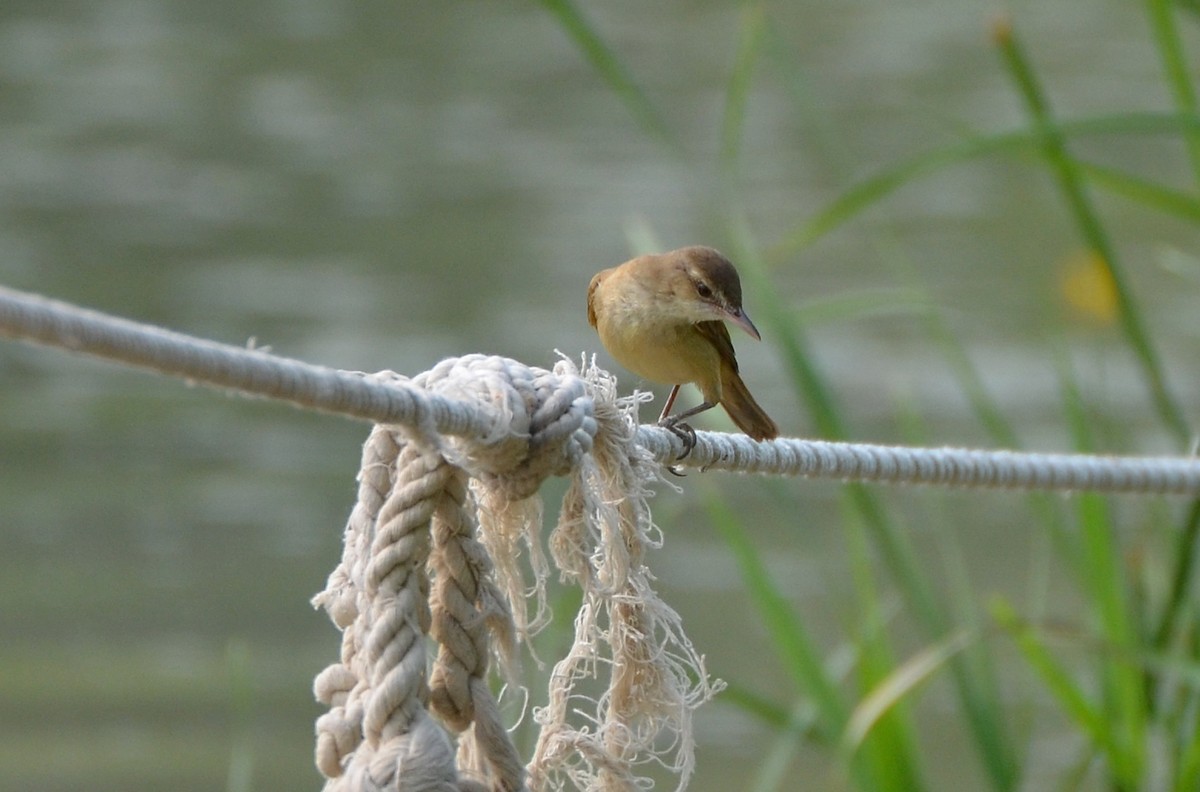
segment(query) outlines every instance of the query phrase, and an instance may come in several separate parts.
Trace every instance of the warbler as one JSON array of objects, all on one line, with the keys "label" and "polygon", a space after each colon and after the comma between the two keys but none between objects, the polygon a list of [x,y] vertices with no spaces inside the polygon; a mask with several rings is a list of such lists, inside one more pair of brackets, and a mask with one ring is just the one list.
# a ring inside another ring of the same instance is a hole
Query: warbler
[{"label": "warbler", "polygon": [[[777,437],[778,427],[751,394],[741,377],[726,320],[760,341],[761,336],[742,305],[741,283],[735,266],[716,249],[694,245],[658,255],[643,255],[594,275],[588,289],[588,318],[608,352],[626,369],[650,381],[673,386],[658,422],[684,439],[686,456],[695,440],[694,432],[685,420],[720,404],[739,428],[757,441]],[[701,390],[702,403],[675,416],[669,415],[682,384],[693,383]]]}]

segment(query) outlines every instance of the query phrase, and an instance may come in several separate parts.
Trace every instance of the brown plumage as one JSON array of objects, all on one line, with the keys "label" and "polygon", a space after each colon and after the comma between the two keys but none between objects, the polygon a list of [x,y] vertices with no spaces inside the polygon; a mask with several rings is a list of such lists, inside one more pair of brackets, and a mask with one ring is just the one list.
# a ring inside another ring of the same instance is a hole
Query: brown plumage
[{"label": "brown plumage", "polygon": [[[674,386],[659,421],[667,426],[685,426],[683,420],[721,403],[737,427],[756,440],[776,438],[779,428],[754,399],[741,378],[726,320],[734,323],[756,339],[761,337],[742,307],[741,283],[734,265],[713,248],[693,246],[658,255],[641,256],[601,272],[592,279],[588,293],[588,320],[597,330],[604,346],[622,366],[650,381]],[[682,383],[695,383],[704,398],[703,403],[674,417],[668,415]]]}]

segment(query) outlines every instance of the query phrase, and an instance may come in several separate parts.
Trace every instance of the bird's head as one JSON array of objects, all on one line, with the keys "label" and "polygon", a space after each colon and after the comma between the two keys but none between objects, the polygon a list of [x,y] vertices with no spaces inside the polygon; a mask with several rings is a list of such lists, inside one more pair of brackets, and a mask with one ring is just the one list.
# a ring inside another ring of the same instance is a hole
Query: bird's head
[{"label": "bird's head", "polygon": [[694,321],[728,320],[756,339],[761,340],[761,336],[742,306],[742,294],[739,276],[732,262],[715,249],[702,246],[683,247],[662,256],[666,264],[670,291],[685,308],[688,318]]}]

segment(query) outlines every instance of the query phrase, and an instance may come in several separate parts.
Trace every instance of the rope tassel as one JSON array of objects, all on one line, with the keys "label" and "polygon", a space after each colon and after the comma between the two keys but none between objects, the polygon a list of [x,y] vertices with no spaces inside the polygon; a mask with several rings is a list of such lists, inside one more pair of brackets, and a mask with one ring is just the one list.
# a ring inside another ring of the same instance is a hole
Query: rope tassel
[{"label": "rope tassel", "polygon": [[[693,767],[692,712],[720,689],[683,633],[679,616],[655,595],[643,559],[655,533],[645,499],[659,467],[635,443],[634,399],[617,402],[612,377],[593,367],[583,376],[566,360],[551,373],[502,358],[475,355],[448,361],[412,381],[434,393],[474,399],[505,422],[474,439],[379,424],[364,446],[358,501],[347,523],[342,560],[315,601],[343,632],[341,658],[316,677],[315,696],[330,709],[317,722],[316,764],[327,779],[326,790],[466,790],[635,789],[642,783],[637,769],[650,761],[676,769],[683,788]],[[547,705],[533,711],[541,730],[533,760],[523,767],[486,681],[491,656],[510,687],[518,687],[517,645],[547,621],[544,586],[548,575],[540,547],[541,509],[532,506],[541,481],[566,469],[574,476],[550,542],[559,571],[582,588],[585,615],[576,620],[575,644],[552,673]],[[596,700],[578,692],[580,686],[607,674],[606,691]],[[528,551],[531,582],[512,556]],[[532,590],[539,604],[531,620],[524,592]],[[489,546],[510,556],[494,565]],[[431,642],[438,649],[432,663],[426,652]],[[377,379],[404,381],[387,372]]]}]

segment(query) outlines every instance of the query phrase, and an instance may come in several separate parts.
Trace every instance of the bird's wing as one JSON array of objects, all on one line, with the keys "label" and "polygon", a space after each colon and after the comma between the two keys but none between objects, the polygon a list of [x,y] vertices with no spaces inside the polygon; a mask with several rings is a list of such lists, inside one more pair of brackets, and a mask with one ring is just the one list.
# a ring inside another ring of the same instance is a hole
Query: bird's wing
[{"label": "bird's wing", "polygon": [[734,372],[739,372],[734,349],[728,329],[724,322],[719,320],[697,322],[694,326],[697,331],[712,343],[723,362],[730,366]]},{"label": "bird's wing", "polygon": [[589,324],[595,329],[597,326],[597,315],[595,305],[596,292],[604,279],[611,270],[605,270],[596,274],[591,281],[588,289],[587,300],[587,312]]}]

